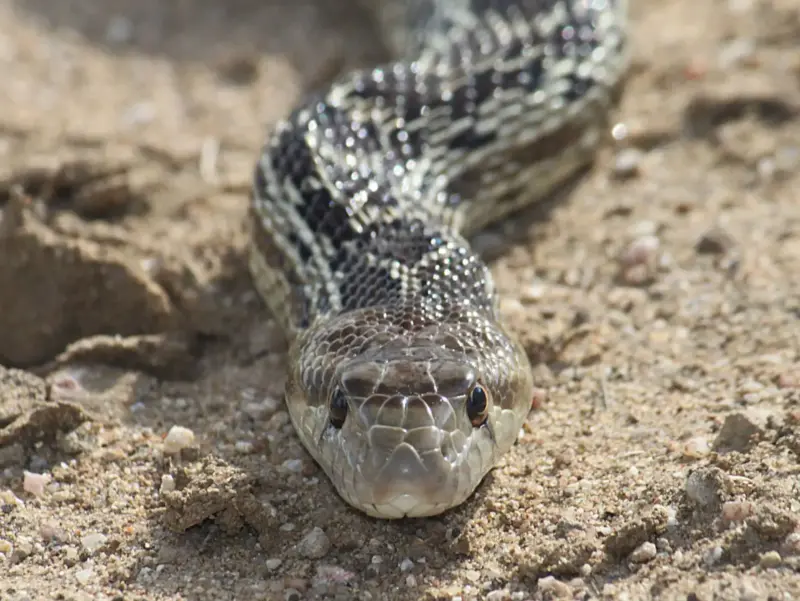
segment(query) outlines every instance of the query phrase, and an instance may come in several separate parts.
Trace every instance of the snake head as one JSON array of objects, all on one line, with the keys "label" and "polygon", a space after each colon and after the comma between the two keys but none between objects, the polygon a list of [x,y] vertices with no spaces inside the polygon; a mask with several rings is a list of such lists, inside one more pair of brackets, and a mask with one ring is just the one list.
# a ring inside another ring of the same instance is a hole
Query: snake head
[{"label": "snake head", "polygon": [[287,398],[290,414],[302,441],[332,481],[340,495],[352,505],[370,515],[385,518],[418,517],[435,515],[463,502],[516,439],[529,408],[532,391],[530,367],[523,351],[494,321],[473,313],[466,317],[453,312],[443,322],[410,321],[390,311],[361,310],[331,318],[299,338],[293,350],[296,360],[287,385]]}]

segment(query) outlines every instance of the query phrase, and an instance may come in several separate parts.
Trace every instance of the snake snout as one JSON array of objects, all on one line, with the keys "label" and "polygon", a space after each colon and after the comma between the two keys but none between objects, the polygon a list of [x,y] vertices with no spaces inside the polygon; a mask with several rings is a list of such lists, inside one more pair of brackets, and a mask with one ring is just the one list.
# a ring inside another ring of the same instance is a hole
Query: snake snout
[{"label": "snake snout", "polygon": [[410,443],[402,442],[383,457],[375,456],[376,461],[385,460],[373,480],[372,503],[383,515],[392,515],[396,517],[424,515],[434,508],[449,504],[451,495],[448,484],[452,467],[443,460],[441,453],[435,451],[421,452]]},{"label": "snake snout", "polygon": [[386,517],[420,516],[438,513],[453,503],[453,496],[461,493],[473,427],[465,406],[467,396],[476,382],[476,370],[463,355],[440,348],[407,347],[353,361],[343,366],[339,374],[339,385],[351,403],[351,427],[361,431],[364,445],[353,468],[358,475],[356,488],[362,503],[374,507],[373,512]]}]

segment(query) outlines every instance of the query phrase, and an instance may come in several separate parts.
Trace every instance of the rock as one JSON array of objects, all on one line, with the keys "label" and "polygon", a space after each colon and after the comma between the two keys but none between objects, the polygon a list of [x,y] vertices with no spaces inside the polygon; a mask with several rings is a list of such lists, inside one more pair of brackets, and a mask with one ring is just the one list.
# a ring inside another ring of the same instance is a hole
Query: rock
[{"label": "rock", "polygon": [[656,557],[657,553],[657,549],[655,544],[650,541],[643,543],[631,553],[630,558],[634,563],[645,563],[650,561]]},{"label": "rock", "polygon": [[314,527],[298,544],[296,548],[298,553],[302,556],[311,559],[318,559],[324,557],[331,550],[331,544],[330,540],[323,530],[318,527]]},{"label": "rock", "polygon": [[176,454],[185,448],[192,446],[195,440],[195,435],[193,431],[184,427],[175,425],[171,428],[164,440],[164,452],[167,454]]},{"label": "rock", "polygon": [[720,494],[724,487],[725,480],[724,473],[718,468],[702,468],[690,473],[687,477],[685,487],[685,491],[688,498],[696,504],[702,507],[708,507],[716,504],[720,502]]},{"label": "rock", "polygon": [[548,595],[553,598],[558,599],[568,599],[572,597],[572,591],[570,586],[558,580],[552,576],[549,576],[538,579],[537,583],[537,589],[542,592],[545,597]]},{"label": "rock", "polygon": [[731,250],[735,245],[735,241],[727,232],[720,228],[712,228],[703,234],[698,240],[695,246],[695,250],[700,254],[725,254]]},{"label": "rock", "polygon": [[93,575],[93,571],[90,569],[82,569],[84,570],[79,570],[75,572],[75,577],[78,582],[82,585],[86,585],[91,579]]},{"label": "rock", "polygon": [[732,522],[742,522],[753,513],[754,509],[752,503],[745,501],[731,501],[723,504],[722,511],[722,518],[727,521]]},{"label": "rock", "polygon": [[613,173],[616,178],[622,180],[634,177],[639,174],[641,163],[645,153],[636,148],[626,148],[619,151],[616,156],[614,162]]},{"label": "rock", "polygon": [[26,471],[24,471],[23,485],[23,489],[27,492],[37,497],[41,497],[45,495],[46,486],[52,478],[49,474],[38,474]]},{"label": "rock", "polygon": [[712,450],[719,453],[725,453],[734,451],[743,452],[748,449],[755,438],[762,433],[761,428],[743,413],[735,413],[727,416],[720,431],[712,444]]},{"label": "rock", "polygon": [[782,563],[782,557],[778,552],[773,550],[774,551],[769,551],[761,555],[759,561],[759,565],[764,568],[775,568],[779,567]]},{"label": "rock", "polygon": [[105,545],[108,539],[103,533],[91,533],[81,537],[81,543],[83,547],[90,555],[94,553]]},{"label": "rock", "polygon": [[168,474],[164,474],[161,478],[161,482],[159,490],[159,494],[166,494],[172,492],[176,490],[176,482],[173,476]]}]

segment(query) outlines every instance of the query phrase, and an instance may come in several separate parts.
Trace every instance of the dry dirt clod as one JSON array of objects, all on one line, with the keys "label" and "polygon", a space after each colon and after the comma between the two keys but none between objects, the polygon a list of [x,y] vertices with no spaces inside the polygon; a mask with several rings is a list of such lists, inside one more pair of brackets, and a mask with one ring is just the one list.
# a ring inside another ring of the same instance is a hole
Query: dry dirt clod
[{"label": "dry dirt clod", "polygon": [[742,452],[746,451],[756,438],[763,432],[752,420],[742,413],[736,413],[727,416],[720,431],[712,444],[712,450],[718,452],[723,453],[735,451]]}]

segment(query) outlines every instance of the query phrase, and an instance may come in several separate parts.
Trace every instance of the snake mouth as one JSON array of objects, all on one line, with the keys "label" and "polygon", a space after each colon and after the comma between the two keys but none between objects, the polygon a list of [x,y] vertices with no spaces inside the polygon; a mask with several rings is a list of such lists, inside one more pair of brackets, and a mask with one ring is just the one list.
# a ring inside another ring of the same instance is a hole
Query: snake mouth
[{"label": "snake mouth", "polygon": [[465,480],[464,463],[448,461],[439,449],[422,450],[407,442],[402,442],[386,454],[373,447],[364,465],[360,466],[360,476],[355,487],[356,497],[353,504],[360,505],[368,513],[386,518],[422,517],[439,513],[445,508],[453,504],[454,494],[467,496],[478,482],[468,483],[469,478]]}]

